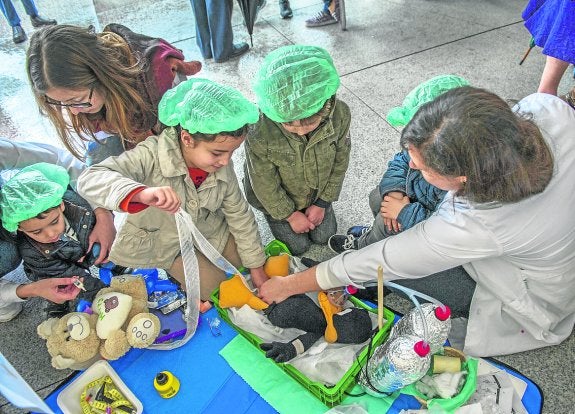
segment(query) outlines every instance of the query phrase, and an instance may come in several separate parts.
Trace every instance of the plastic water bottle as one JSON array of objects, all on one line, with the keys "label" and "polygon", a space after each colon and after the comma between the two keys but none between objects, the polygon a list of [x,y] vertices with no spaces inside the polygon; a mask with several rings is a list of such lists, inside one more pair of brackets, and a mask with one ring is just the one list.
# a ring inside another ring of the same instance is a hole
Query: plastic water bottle
[{"label": "plastic water bottle", "polygon": [[[420,305],[421,313],[417,307],[412,309],[401,318],[394,326],[389,337],[391,338],[404,335],[414,335],[424,339],[428,342],[431,349],[431,355],[441,350],[445,343],[451,328],[451,312],[448,306],[440,306],[430,303],[424,303]],[[427,324],[427,337],[425,337],[425,330],[421,316],[422,314]]]},{"label": "plastic water bottle", "polygon": [[377,397],[383,397],[417,381],[425,375],[429,368],[431,361],[430,348],[421,338],[413,335],[404,335],[390,338],[376,349],[364,368],[361,372],[359,379],[359,383],[368,394]]}]

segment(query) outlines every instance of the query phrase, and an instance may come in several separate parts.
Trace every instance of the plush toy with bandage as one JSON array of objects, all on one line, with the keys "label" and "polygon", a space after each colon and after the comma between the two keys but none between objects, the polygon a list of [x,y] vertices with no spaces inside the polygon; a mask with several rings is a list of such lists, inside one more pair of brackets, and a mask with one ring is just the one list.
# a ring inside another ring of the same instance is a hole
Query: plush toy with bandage
[{"label": "plush toy with bandage", "polygon": [[[288,343],[279,342],[263,343],[259,346],[266,352],[266,356],[273,359],[277,362],[286,362],[309,349],[316,341],[322,337],[329,343],[356,344],[364,342],[370,338],[372,331],[372,320],[366,310],[353,307],[343,308],[350,291],[346,288],[335,289],[317,293],[317,303],[307,295],[294,295],[279,303],[269,305],[259,299],[245,284],[241,276],[237,275],[220,284],[219,303],[221,308],[240,307],[246,304],[255,310],[261,310],[272,324],[281,328],[296,328],[306,332]],[[268,266],[263,269],[273,268],[275,276],[289,273],[275,268],[278,266]],[[272,256],[267,259],[272,259],[281,256]]]}]

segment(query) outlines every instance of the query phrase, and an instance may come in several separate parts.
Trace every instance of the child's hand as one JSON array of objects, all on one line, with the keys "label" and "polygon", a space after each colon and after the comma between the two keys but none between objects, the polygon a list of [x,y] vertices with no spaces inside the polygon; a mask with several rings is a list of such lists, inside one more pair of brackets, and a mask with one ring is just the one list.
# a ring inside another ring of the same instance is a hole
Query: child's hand
[{"label": "child's hand", "polygon": [[267,281],[269,279],[267,275],[265,273],[263,269],[263,266],[256,268],[251,268],[250,271],[251,279],[255,287],[259,289],[263,283]]},{"label": "child's hand", "polygon": [[408,197],[404,195],[401,199],[399,199],[392,195],[386,195],[383,199],[381,205],[380,212],[384,220],[384,222],[388,231],[393,231],[397,232],[401,231],[401,227],[397,221],[398,216],[400,212],[404,206],[410,203],[410,201]]},{"label": "child's hand", "polygon": [[143,190],[136,194],[132,199],[132,201],[141,203],[158,208],[171,213],[176,213],[181,206],[181,202],[178,196],[172,188],[168,186],[162,187],[150,187]]},{"label": "child's hand", "polygon": [[309,232],[311,230],[315,229],[315,225],[308,219],[306,215],[298,211],[293,212],[287,219],[288,222],[295,233],[300,234]]},{"label": "child's hand", "polygon": [[311,205],[306,209],[305,214],[309,221],[315,225],[316,226],[320,225],[323,221],[325,213],[325,209],[315,205]]}]

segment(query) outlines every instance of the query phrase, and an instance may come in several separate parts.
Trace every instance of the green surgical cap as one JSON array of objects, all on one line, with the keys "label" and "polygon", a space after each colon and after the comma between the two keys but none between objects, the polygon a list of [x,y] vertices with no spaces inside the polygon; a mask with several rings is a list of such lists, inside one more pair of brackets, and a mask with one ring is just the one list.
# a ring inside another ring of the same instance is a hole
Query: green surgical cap
[{"label": "green surgical cap", "polygon": [[0,190],[0,205],[2,226],[11,233],[17,229],[20,222],[30,219],[47,210],[60,204],[70,180],[67,170],[62,167],[47,163],[38,163],[24,168],[7,181]]},{"label": "green surgical cap", "polygon": [[469,83],[466,79],[453,75],[442,75],[430,79],[419,85],[410,92],[403,101],[403,106],[392,108],[387,116],[387,121],[393,126],[405,126],[409,122],[420,107],[424,104],[432,101],[440,95],[451,89],[469,85]]},{"label": "green surgical cap", "polygon": [[296,120],[303,119],[318,113],[328,99],[334,95],[339,88],[340,80],[332,59],[326,50],[315,46],[291,45],[276,49],[267,55],[260,69],[256,75],[253,86],[258,105],[263,113],[274,122],[290,122]]},{"label": "green surgical cap", "polygon": [[218,134],[222,132],[233,132],[248,124],[256,123],[259,118],[259,112],[255,104],[251,103],[237,90],[231,87],[222,85],[206,79],[193,78],[179,84],[165,93],[158,106],[158,116],[160,121],[167,126],[175,126],[179,125],[190,133]]}]

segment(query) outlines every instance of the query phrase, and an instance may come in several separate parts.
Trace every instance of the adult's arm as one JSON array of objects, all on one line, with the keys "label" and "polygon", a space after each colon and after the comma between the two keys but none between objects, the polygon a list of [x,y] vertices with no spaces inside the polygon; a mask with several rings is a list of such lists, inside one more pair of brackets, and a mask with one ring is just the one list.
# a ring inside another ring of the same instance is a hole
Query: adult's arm
[{"label": "adult's arm", "polygon": [[44,162],[58,165],[63,167],[69,172],[72,187],[76,188],[77,179],[85,167],[85,165],[73,156],[69,151],[46,144],[35,142],[15,142],[4,138],[0,138],[0,170],[8,169],[21,168],[28,166],[35,163]]}]

